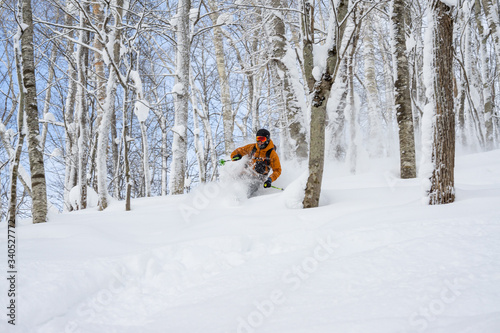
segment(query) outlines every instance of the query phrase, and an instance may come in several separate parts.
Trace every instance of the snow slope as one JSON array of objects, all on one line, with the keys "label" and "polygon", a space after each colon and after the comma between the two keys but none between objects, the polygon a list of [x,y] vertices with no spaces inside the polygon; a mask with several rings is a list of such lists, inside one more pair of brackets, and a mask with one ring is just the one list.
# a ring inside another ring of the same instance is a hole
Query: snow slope
[{"label": "snow slope", "polygon": [[[285,191],[263,190],[261,196],[244,200],[241,188],[223,183],[200,187],[188,195],[134,200],[132,212],[123,212],[123,203],[115,202],[103,213],[94,209],[52,216],[50,223],[34,225],[23,223],[17,229],[18,296],[17,325],[13,328],[4,317],[0,323],[0,332],[201,332],[205,333],[234,332],[302,333],[317,332],[379,333],[398,332],[500,332],[500,150],[465,156],[457,158],[456,173],[457,202],[441,206],[423,206],[420,180],[401,180],[397,178],[397,161],[372,161],[369,169],[358,175],[351,175],[340,165],[330,165],[325,173],[323,201],[320,209],[296,210],[301,185],[299,169],[284,165],[284,174],[275,185],[288,187]],[[7,280],[0,279],[2,309],[7,305]],[[0,225],[0,249],[6,250],[6,224]]]}]

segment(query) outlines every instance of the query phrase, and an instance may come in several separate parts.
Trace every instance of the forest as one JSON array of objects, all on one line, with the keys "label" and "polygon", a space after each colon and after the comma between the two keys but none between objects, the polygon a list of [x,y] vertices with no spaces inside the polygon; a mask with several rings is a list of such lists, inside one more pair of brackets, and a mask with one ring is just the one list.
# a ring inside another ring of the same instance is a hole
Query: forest
[{"label": "forest", "polygon": [[453,174],[455,151],[475,152],[498,149],[500,122],[500,21],[498,0],[257,0],[138,0],[42,0],[2,0],[0,30],[0,220],[15,224],[15,219],[32,217],[34,223],[47,221],[48,212],[80,210],[94,205],[105,211],[111,199],[123,201],[125,209],[131,209],[131,198],[183,194],[203,183],[218,180],[220,158],[226,158],[236,147],[255,141],[255,132],[262,127],[270,130],[281,159],[310,167],[304,198],[303,208],[318,207],[324,163],[330,161],[345,163],[353,174],[368,160],[399,155],[401,178],[429,178],[428,193],[430,205],[454,201]]}]

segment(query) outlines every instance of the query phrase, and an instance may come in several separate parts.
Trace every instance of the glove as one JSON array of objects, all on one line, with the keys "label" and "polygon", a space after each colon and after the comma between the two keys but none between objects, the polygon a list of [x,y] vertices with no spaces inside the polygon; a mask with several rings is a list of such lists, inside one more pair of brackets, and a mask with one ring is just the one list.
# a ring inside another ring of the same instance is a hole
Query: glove
[{"label": "glove", "polygon": [[235,155],[232,159],[234,161],[240,160],[242,157],[240,154]]},{"label": "glove", "polygon": [[270,177],[265,181],[264,186],[264,188],[268,188],[271,187],[272,181]]}]

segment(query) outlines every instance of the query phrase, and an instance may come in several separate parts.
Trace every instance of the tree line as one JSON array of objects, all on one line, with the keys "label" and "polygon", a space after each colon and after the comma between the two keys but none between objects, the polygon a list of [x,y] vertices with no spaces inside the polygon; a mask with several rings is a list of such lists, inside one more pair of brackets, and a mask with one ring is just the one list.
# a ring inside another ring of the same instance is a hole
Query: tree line
[{"label": "tree line", "polygon": [[325,160],[343,161],[355,174],[364,155],[375,158],[399,154],[401,179],[419,176],[429,180],[427,195],[430,204],[454,202],[454,147],[473,151],[497,148],[499,136],[499,114],[500,25],[498,0],[394,0],[380,1],[358,0],[243,0],[222,2],[213,0],[142,1],[128,0],[49,0],[33,2],[29,0],[8,0],[1,3],[0,130],[0,213],[14,225],[16,216],[32,216],[35,223],[44,222],[51,207],[60,210],[84,209],[95,200],[100,209],[106,209],[111,199],[124,200],[126,209],[131,209],[131,198],[185,193],[195,184],[218,179],[218,158],[233,151],[235,145],[251,139],[258,128],[268,127],[279,145],[281,158],[308,164],[309,173],[303,207],[318,207]]}]

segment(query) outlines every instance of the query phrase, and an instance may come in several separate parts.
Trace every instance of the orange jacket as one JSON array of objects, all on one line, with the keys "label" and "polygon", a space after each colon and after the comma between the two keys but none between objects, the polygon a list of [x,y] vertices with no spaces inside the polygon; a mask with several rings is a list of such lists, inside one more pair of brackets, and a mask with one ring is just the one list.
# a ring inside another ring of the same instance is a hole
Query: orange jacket
[{"label": "orange jacket", "polygon": [[[251,165],[254,170],[257,163],[261,163],[264,162],[265,170],[264,175],[268,175],[270,169],[272,169],[272,173],[270,177],[273,182],[280,176],[282,170],[281,169],[280,161],[275,149],[273,149],[275,147],[273,142],[271,139],[266,148],[260,149],[257,144],[249,144],[242,147],[238,148],[231,153],[231,158],[238,154],[242,156],[249,155],[251,158]],[[272,149],[269,158],[269,163],[266,163],[266,156],[267,152]],[[256,148],[253,156],[250,156],[254,148]]]}]

